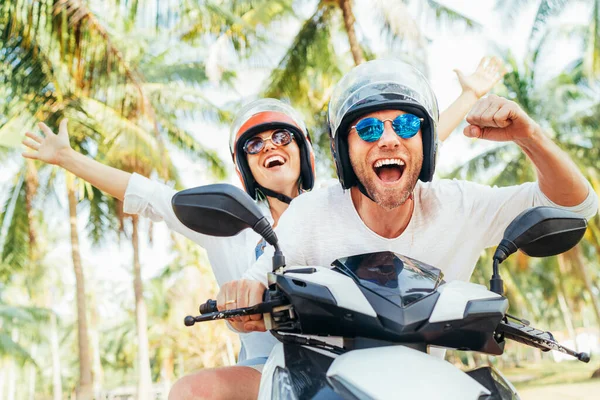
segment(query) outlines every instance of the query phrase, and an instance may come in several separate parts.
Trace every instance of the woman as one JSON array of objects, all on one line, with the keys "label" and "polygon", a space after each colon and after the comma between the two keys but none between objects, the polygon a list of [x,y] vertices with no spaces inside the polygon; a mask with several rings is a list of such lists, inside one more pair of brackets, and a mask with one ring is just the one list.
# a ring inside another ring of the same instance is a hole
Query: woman
[{"label": "woman", "polygon": [[[261,200],[257,203],[274,226],[291,200],[304,190],[310,190],[314,183],[314,155],[304,123],[296,111],[288,105],[273,99],[262,99],[249,104],[240,111],[231,128],[230,147],[238,175],[252,198]],[[231,238],[213,237],[200,234],[189,229],[179,222],[171,208],[171,200],[176,190],[137,174],[132,174],[102,164],[73,150],[69,144],[66,119],[61,122],[58,135],[54,134],[44,123],[39,124],[45,134],[45,139],[27,131],[25,144],[34,151],[23,156],[60,166],[123,202],[124,213],[142,215],[156,222],[165,221],[169,228],[182,234],[205,248],[219,285],[240,277],[262,252],[261,236],[249,229]],[[247,365],[254,365],[253,358],[267,355],[274,341],[270,334],[241,335],[244,354],[240,358]]]},{"label": "woman", "polygon": [[[230,130],[230,149],[237,173],[247,192],[259,205],[272,224],[276,225],[291,200],[314,185],[314,156],[305,124],[297,112],[289,105],[273,99],[262,99],[248,104],[238,114]],[[45,124],[39,123],[45,138],[29,132],[23,143],[34,152],[23,153],[24,157],[39,160],[62,167],[101,190],[124,202],[124,213],[143,215],[155,221],[165,221],[170,229],[177,231],[205,248],[218,284],[240,279],[245,271],[262,253],[264,242],[253,230],[245,230],[233,238],[211,237],[191,231],[178,221],[171,208],[171,198],[176,191],[160,183],[104,165],[73,150],[68,143],[67,120],[62,120],[57,136]],[[180,379],[173,387],[169,396],[172,399],[211,398],[257,398],[260,370],[276,340],[267,331],[240,335],[242,346],[238,366],[206,370]],[[440,116],[440,139],[445,140],[479,98],[488,92],[503,75],[499,59],[482,59],[474,74],[467,76],[457,71],[463,91],[456,101]]]}]

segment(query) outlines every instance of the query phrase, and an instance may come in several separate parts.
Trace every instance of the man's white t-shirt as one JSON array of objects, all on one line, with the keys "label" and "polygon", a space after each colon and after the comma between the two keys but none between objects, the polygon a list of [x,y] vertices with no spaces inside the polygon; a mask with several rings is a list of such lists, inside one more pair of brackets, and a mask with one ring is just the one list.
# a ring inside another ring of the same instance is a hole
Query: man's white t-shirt
[{"label": "man's white t-shirt", "polygon": [[[440,269],[446,281],[459,280],[468,281],[483,249],[499,244],[505,229],[514,218],[527,208],[544,205],[558,207],[575,212],[588,219],[598,211],[598,199],[591,187],[588,197],[580,205],[572,207],[560,207],[549,200],[541,191],[537,182],[502,188],[491,187],[465,181],[451,180],[435,180],[428,183],[418,182],[414,192],[414,211],[408,226],[400,236],[392,239],[385,238],[370,230],[361,219],[352,202],[350,190],[343,190],[339,184],[307,193],[295,199],[280,219],[276,232],[288,266],[329,266],[336,259],[353,255],[383,251],[392,251],[426,263]],[[266,286],[266,275],[271,269],[272,246],[268,246],[263,256],[246,272],[244,277],[261,281]]]},{"label": "man's white t-shirt", "polygon": [[[124,212],[130,214],[137,214],[149,218],[155,222],[164,221],[170,229],[181,234],[199,245],[205,249],[217,282],[219,286],[230,281],[241,279],[243,274],[258,259],[257,248],[262,238],[251,229],[247,229],[232,237],[214,237],[198,233],[188,228],[179,221],[174,213],[171,203],[172,197],[177,191],[161,183],[146,178],[137,174],[133,174],[130,179],[125,194],[123,208]],[[244,347],[246,359],[268,356],[272,348],[278,341],[268,332],[254,332],[239,335]],[[273,220],[268,206],[263,203],[258,203],[261,210],[272,225]]]}]

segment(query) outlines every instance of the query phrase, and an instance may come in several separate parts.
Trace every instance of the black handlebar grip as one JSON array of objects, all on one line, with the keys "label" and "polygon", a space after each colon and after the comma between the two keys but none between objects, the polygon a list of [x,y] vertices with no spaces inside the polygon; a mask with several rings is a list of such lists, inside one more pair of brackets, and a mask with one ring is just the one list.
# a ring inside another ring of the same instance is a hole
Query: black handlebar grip
[{"label": "black handlebar grip", "polygon": [[199,310],[200,314],[206,314],[218,311],[217,306],[217,301],[215,300],[209,299],[204,303],[199,306]]},{"label": "black handlebar grip", "polygon": [[581,362],[589,363],[590,359],[590,355],[588,353],[582,352],[580,353],[578,353],[577,356],[578,360],[583,361]]}]

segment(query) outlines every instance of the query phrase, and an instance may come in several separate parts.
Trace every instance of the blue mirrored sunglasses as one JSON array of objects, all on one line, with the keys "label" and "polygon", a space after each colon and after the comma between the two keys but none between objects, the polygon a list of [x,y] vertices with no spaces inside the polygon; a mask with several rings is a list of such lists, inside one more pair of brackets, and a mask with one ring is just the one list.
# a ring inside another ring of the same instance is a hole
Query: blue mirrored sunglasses
[{"label": "blue mirrored sunglasses", "polygon": [[398,136],[404,139],[415,137],[421,126],[421,122],[425,120],[412,114],[402,114],[393,119],[380,120],[376,118],[371,117],[360,120],[356,125],[351,127],[351,129],[355,128],[360,138],[365,141],[370,142],[374,142],[380,139],[384,131],[384,123],[388,121],[392,121],[392,127]]}]

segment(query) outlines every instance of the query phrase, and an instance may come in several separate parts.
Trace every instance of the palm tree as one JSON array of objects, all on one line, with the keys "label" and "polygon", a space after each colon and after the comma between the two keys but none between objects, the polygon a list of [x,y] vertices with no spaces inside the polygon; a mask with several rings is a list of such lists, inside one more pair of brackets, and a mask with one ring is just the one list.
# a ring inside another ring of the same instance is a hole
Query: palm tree
[{"label": "palm tree", "polygon": [[[201,148],[190,133],[179,127],[173,109],[185,105],[188,110],[195,101],[186,99],[194,90],[179,91],[177,96],[173,95],[171,82],[155,66],[151,70],[159,80],[142,81],[141,76],[125,53],[119,52],[95,16],[81,4],[47,1],[36,7],[27,2],[19,2],[2,5],[8,14],[3,28],[4,46],[10,49],[6,54],[24,53],[19,63],[10,71],[12,76],[18,79],[18,71],[28,70],[20,80],[12,82],[14,103],[25,97],[29,101],[19,103],[30,118],[48,119],[51,123],[66,115],[79,124],[78,135],[74,136],[74,147],[85,153],[95,143],[108,143],[104,148],[113,147],[124,133],[152,149],[155,166],[163,177],[172,177],[173,168],[167,167],[162,134],[175,144],[207,162],[213,173],[223,176],[222,165],[214,153]],[[71,229],[72,257],[77,282],[80,359],[80,398],[90,398],[92,381],[87,330],[84,280],[79,251],[79,239],[76,227],[77,215],[77,186],[73,176],[67,173],[67,184]],[[134,273],[140,351],[144,354],[145,318],[141,281],[137,235],[137,219],[133,219]],[[107,201],[106,197],[89,190],[92,221],[101,221],[102,200]],[[139,356],[140,381],[144,388],[149,386],[149,371],[147,353]],[[33,26],[19,16],[36,15],[42,23]],[[134,165],[120,165],[126,169],[136,171],[135,167],[144,165],[133,155]],[[66,23],[75,26],[73,40],[67,38]],[[197,63],[171,72],[184,73],[198,67]],[[102,229],[94,229],[93,235],[99,236]],[[47,90],[49,83],[53,91]],[[100,112],[101,118],[94,118]]]},{"label": "palm tree", "polygon": [[[42,260],[45,251],[41,246],[38,240],[39,228],[45,228],[40,219],[39,210],[34,204],[35,196],[38,188],[37,171],[32,161],[26,161],[15,178],[15,183],[9,190],[12,194],[11,198],[0,219],[3,232],[0,247],[0,259],[2,265],[6,265],[9,273],[3,281],[7,286],[19,278],[25,281],[20,284],[27,289],[29,300],[44,298],[40,308],[32,308],[36,312],[27,318],[36,331],[38,324],[44,330],[43,320],[34,321],[35,313],[39,314],[40,310],[52,307],[52,299],[48,297],[48,289],[43,287],[43,283],[48,281],[48,275],[45,264]],[[56,314],[49,313],[49,325],[50,347],[53,362],[52,367],[54,399],[59,400],[62,396],[60,357],[58,349],[57,324]],[[29,366],[29,373],[32,387],[35,387],[35,380],[36,368]],[[5,312],[0,314],[9,315],[14,314],[14,307],[2,306]],[[21,360],[24,353],[17,348]],[[34,357],[26,355],[26,359],[30,361]],[[35,349],[36,343],[32,343],[32,348]],[[27,313],[27,308],[20,308]]]},{"label": "palm tree", "polygon": [[[176,366],[188,371],[225,365],[230,365],[235,361],[233,343],[237,336],[223,325],[201,324],[190,328],[183,325],[183,318],[197,308],[199,303],[215,295],[217,288],[216,282],[211,276],[210,266],[198,247],[181,237],[174,237],[173,250],[176,256],[170,264],[165,267],[161,274],[152,279],[149,283],[150,288],[148,302],[152,324],[149,332],[151,347],[155,355],[155,374],[169,380],[180,374],[175,370]],[[178,355],[184,355],[182,365],[178,360]]]},{"label": "palm tree", "polygon": [[[577,64],[583,75],[590,79],[597,78],[600,74],[600,0],[586,0],[582,2],[589,5],[589,15],[587,20],[581,24],[579,28],[583,28],[583,32],[580,36],[583,43],[584,53]],[[540,0],[538,4],[536,13],[528,41],[530,50],[536,48],[555,29],[548,24],[553,18],[563,13],[568,6],[573,6],[574,3],[566,0]],[[495,7],[505,11],[505,16],[509,23],[513,21],[513,16],[518,14],[520,9],[527,5],[532,4],[531,0],[521,1],[523,0],[507,2],[498,0]]]},{"label": "palm tree", "polygon": [[[100,109],[114,119],[119,129],[115,132],[127,131],[147,136],[139,127],[119,115],[137,115],[140,121],[143,117],[156,121],[153,113],[148,108],[150,101],[143,92],[138,73],[129,66],[123,55],[112,45],[108,36],[92,14],[81,4],[67,5],[62,2],[41,2],[38,7],[28,2],[20,1],[1,5],[6,12],[3,24],[3,47],[8,49],[4,56],[6,60],[16,54],[22,54],[10,74],[15,80],[11,86],[15,103],[21,105],[21,111],[33,117],[54,121],[66,114],[80,124],[79,134],[74,137],[75,147],[85,152],[103,130],[99,127],[106,122],[91,116]],[[77,230],[77,186],[74,177],[67,173],[67,186],[71,231],[72,256],[77,285],[77,297],[80,364],[80,381],[78,392],[79,398],[91,398],[92,380],[88,333],[86,318],[85,285],[79,249],[79,238]],[[182,143],[193,144],[186,132],[168,125],[166,131]],[[199,154],[208,158],[215,172],[223,169],[213,153],[204,151]],[[37,13],[42,23],[33,26],[20,18]],[[75,40],[66,40],[65,23],[74,24]],[[153,136],[160,147],[162,143],[154,121],[155,132]],[[95,94],[96,98],[105,98],[104,104],[87,96]],[[142,298],[139,285],[135,285],[137,298]],[[19,71],[26,71],[19,82]],[[65,68],[70,69],[66,75],[62,73]],[[198,150],[200,146],[196,145],[190,150]],[[148,367],[139,369],[148,372]],[[115,73],[106,72],[112,68]],[[155,154],[160,152],[155,147]]]},{"label": "palm tree", "polygon": [[[125,81],[138,82],[135,74],[124,61],[120,52],[113,48],[106,32],[81,2],[73,4],[57,1],[44,1],[33,3],[25,1],[11,1],[2,3],[2,33],[3,61],[14,60],[10,65],[12,100],[21,106],[21,112],[33,118],[56,120],[63,115],[80,112],[85,104],[80,99],[103,89],[107,103],[113,101],[118,88],[124,86],[117,80],[117,74],[107,72],[112,69],[125,76]],[[79,239],[77,229],[77,200],[75,179],[67,173],[67,190],[71,231],[72,257],[77,287],[77,298],[80,368],[80,378],[77,398],[88,399],[92,398],[92,381],[91,364],[86,316],[85,285],[79,249]],[[139,92],[132,95],[123,92],[121,110],[126,106],[142,111],[144,102],[143,93]],[[85,145],[86,138],[76,138],[79,144]],[[31,23],[35,15],[37,24]]]}]

